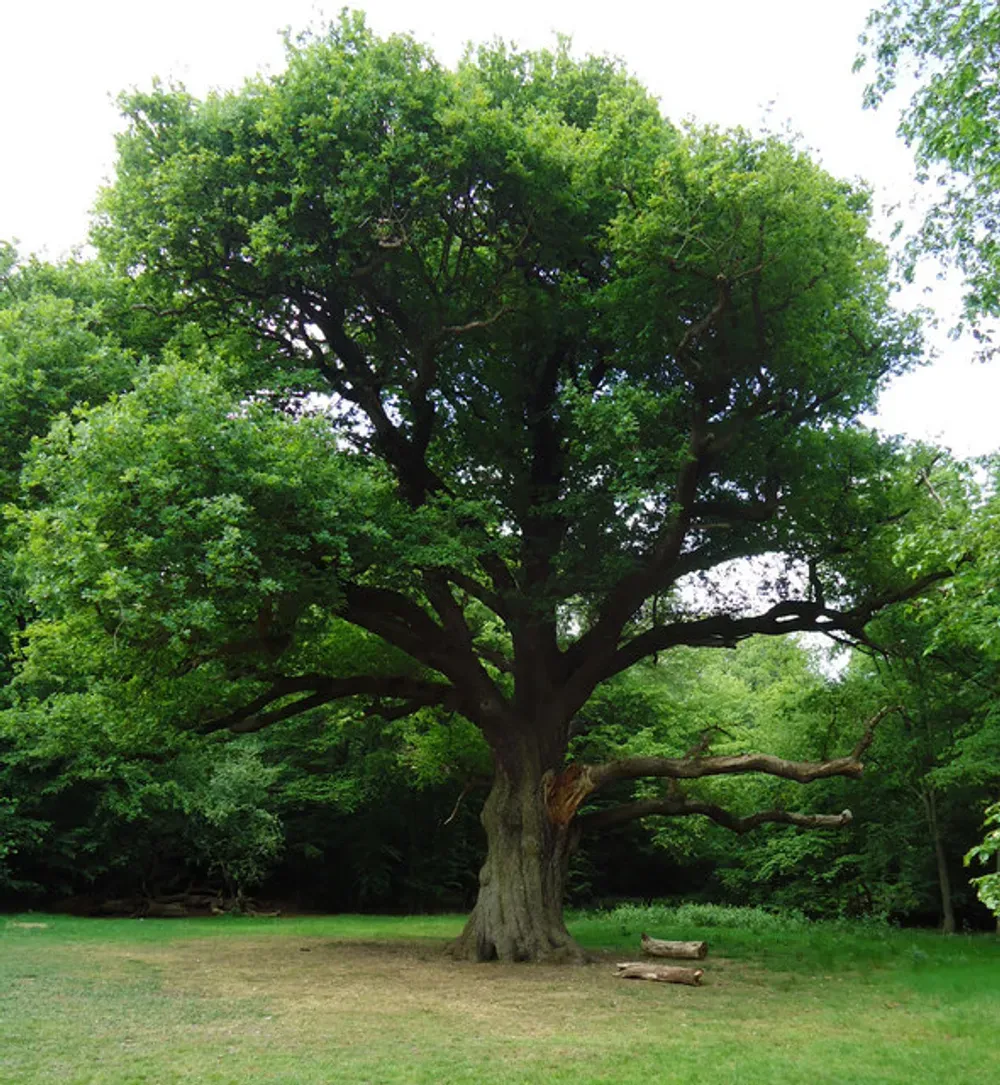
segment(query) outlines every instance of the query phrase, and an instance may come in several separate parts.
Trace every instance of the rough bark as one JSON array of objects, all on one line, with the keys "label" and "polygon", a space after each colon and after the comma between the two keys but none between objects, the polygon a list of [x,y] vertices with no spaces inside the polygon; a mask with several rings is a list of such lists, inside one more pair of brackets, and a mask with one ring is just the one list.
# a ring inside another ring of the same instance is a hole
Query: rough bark
[{"label": "rough bark", "polygon": [[841,828],[852,820],[849,810],[837,815],[801,814],[771,809],[741,819],[717,806],[688,798],[675,789],[668,797],[633,802],[576,817],[579,807],[599,787],[608,781],[645,775],[687,778],[730,772],[763,772],[806,782],[833,775],[860,776],[860,757],[869,744],[876,724],[892,709],[888,707],[872,718],[851,756],[826,762],[792,762],[762,754],[746,754],[729,757],[633,758],[598,766],[565,763],[568,729],[536,717],[493,734],[495,779],[481,816],[489,850],[480,874],[479,897],[463,931],[451,948],[452,956],[475,961],[583,961],[587,957],[571,938],[563,922],[562,907],[568,861],[582,828],[602,827],[650,814],[707,816],[736,832],[746,832],[768,821],[812,828]]},{"label": "rough bark", "polygon": [[544,771],[541,757],[526,741],[498,756],[493,786],[480,816],[487,836],[488,853],[480,874],[478,899],[463,931],[450,950],[454,957],[476,961],[524,961],[583,962],[587,957],[567,931],[563,917],[563,899],[568,861],[576,838],[576,829],[562,816],[566,809],[559,789],[553,787],[554,773]]}]

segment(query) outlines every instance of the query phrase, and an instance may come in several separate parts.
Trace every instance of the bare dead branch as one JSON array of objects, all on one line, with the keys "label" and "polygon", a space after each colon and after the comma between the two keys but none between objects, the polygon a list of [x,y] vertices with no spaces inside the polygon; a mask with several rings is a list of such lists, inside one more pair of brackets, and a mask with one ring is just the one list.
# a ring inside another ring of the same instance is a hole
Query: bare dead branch
[{"label": "bare dead branch", "polygon": [[744,834],[766,823],[774,823],[813,829],[840,829],[852,822],[851,812],[847,809],[836,815],[806,814],[776,809],[761,811],[745,817],[740,817],[715,804],[691,799],[681,796],[670,797],[641,800],[582,815],[580,821],[582,827],[588,829],[603,829],[648,816],[680,816],[703,815],[737,834]]},{"label": "bare dead branch", "polygon": [[885,717],[895,712],[899,713],[905,717],[907,712],[902,705],[886,706],[878,712],[867,722],[864,732],[852,752],[851,756],[854,760],[858,761],[871,745],[877,727]]},{"label": "bare dead branch", "polygon": [[877,726],[890,713],[903,711],[899,705],[882,708],[870,719],[852,752],[847,756],[819,762],[794,761],[768,754],[752,753],[704,757],[700,755],[677,758],[651,757],[633,757],[588,767],[592,792],[612,781],[645,777],[665,777],[671,779],[692,779],[715,775],[758,773],[776,776],[802,783],[835,776],[859,778],[864,774],[861,758],[872,742]]},{"label": "bare dead branch", "polygon": [[939,494],[931,482],[928,468],[922,468],[918,477],[918,484],[923,484],[932,498],[942,510],[946,507],[944,502]]},{"label": "bare dead branch", "polygon": [[442,826],[446,826],[452,823],[457,815],[466,796],[473,786],[471,782],[467,782],[460,793],[450,814],[442,823]]},{"label": "bare dead branch", "polygon": [[641,932],[640,943],[643,953],[649,956],[677,959],[704,959],[708,951],[708,944],[704,941],[679,941],[658,939],[650,936],[645,932]]},{"label": "bare dead branch", "polygon": [[442,333],[453,335],[459,335],[470,331],[484,329],[494,324],[510,311],[509,306],[503,305],[497,311],[488,317],[472,321],[459,325],[446,325],[441,329]]},{"label": "bare dead branch", "polygon": [[192,311],[193,306],[159,309],[150,304],[144,303],[135,303],[130,306],[131,311],[145,311],[150,312],[160,318],[185,315]]}]

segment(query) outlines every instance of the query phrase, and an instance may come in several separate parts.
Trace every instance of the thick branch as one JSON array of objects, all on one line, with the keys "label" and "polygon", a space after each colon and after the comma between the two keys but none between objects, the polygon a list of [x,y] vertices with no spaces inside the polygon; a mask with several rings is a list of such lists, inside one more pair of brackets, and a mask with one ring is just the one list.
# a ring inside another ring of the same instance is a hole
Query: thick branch
[{"label": "thick branch", "polygon": [[763,773],[803,783],[835,776],[860,778],[864,772],[861,758],[872,742],[876,728],[888,714],[902,710],[901,706],[890,706],[882,709],[869,720],[861,737],[848,756],[820,762],[792,761],[769,754],[755,753],[704,757],[700,756],[678,758],[646,757],[627,758],[588,768],[592,792],[610,782],[643,777],[664,777],[674,779],[691,779],[714,775],[749,773]]},{"label": "thick branch", "polygon": [[460,335],[470,331],[485,329],[493,325],[510,311],[509,306],[504,305],[487,318],[474,319],[460,325],[446,325],[441,329],[442,334],[453,335]]},{"label": "thick branch", "polygon": [[760,614],[737,618],[727,615],[718,615],[687,621],[680,621],[654,627],[628,641],[614,653],[602,677],[608,678],[627,669],[642,659],[656,652],[680,645],[704,647],[733,647],[741,641],[756,634],[773,635],[807,631],[859,633],[867,618],[856,611],[841,612],[826,608],[817,601],[799,600],[779,603]]},{"label": "thick branch", "polygon": [[676,816],[703,815],[735,833],[744,834],[766,823],[775,823],[807,828],[840,829],[851,823],[853,817],[848,809],[837,815],[807,814],[774,809],[758,812],[745,817],[740,817],[715,804],[693,800],[682,796],[642,800],[581,816],[581,827],[603,829],[644,817],[657,815]]},{"label": "thick branch", "polygon": [[[890,605],[917,597],[938,583],[955,575],[955,568],[946,568],[929,573],[904,587],[883,593],[862,602],[849,613],[855,620],[865,623],[876,613]],[[967,553],[956,561],[956,567],[963,565],[972,560],[972,555]]]},{"label": "thick branch", "polygon": [[509,614],[509,609],[504,604],[499,595],[471,576],[459,570],[447,567],[442,567],[442,571],[447,580],[477,600],[500,617],[505,619]]},{"label": "thick branch", "polygon": [[441,621],[444,631],[449,638],[467,650],[471,649],[472,641],[472,634],[465,617],[464,608],[454,599],[449,582],[449,577],[440,569],[423,570],[422,578],[426,595]]},{"label": "thick branch", "polygon": [[688,356],[691,349],[706,332],[711,328],[727,309],[731,299],[731,284],[724,274],[720,273],[715,277],[716,293],[716,299],[714,305],[701,319],[690,324],[679,342],[674,353],[676,358],[683,364],[688,361]]},{"label": "thick branch", "polygon": [[504,673],[513,673],[514,668],[513,661],[503,652],[499,650],[480,645],[475,645],[474,647],[477,654],[481,659],[493,666],[500,671]]},{"label": "thick branch", "polygon": [[[256,732],[276,723],[335,700],[367,695],[379,698],[403,699],[412,711],[431,704],[448,705],[456,700],[456,691],[450,684],[431,682],[407,676],[380,676],[366,675],[332,679],[321,675],[304,675],[279,678],[262,694],[234,712],[201,725],[196,729],[205,734],[223,730],[239,733]],[[301,692],[307,695],[268,711],[268,706]]]},{"label": "thick branch", "polygon": [[392,644],[430,666],[434,666],[446,637],[445,631],[420,605],[401,593],[387,589],[347,584],[344,588],[346,606],[340,615],[346,620],[378,634]]},{"label": "thick branch", "polygon": [[[373,371],[363,350],[345,330],[342,315],[340,321],[331,315],[316,313],[314,318],[327,343],[341,361],[347,380],[333,374],[334,384],[340,394],[360,407],[373,427],[375,440],[382,455],[395,472],[404,498],[411,505],[418,506],[426,500],[428,494],[446,489],[427,463],[425,456],[429,430],[424,434],[415,432],[409,440],[390,417],[382,400],[382,381]],[[422,377],[418,375],[414,393],[414,408],[420,416],[423,396],[419,386],[430,379],[425,371]],[[422,416],[417,429],[431,425],[433,419]],[[432,365],[432,355],[423,359],[425,370]],[[331,380],[331,374],[325,366],[320,366],[325,375]]]},{"label": "thick branch", "polygon": [[643,658],[678,645],[705,647],[731,647],[755,634],[776,635],[798,632],[845,633],[860,641],[864,641],[864,627],[875,614],[889,606],[918,596],[937,583],[954,575],[952,569],[943,569],[928,574],[902,587],[874,596],[847,610],[835,610],[824,605],[822,599],[789,600],[777,604],[760,614],[741,617],[717,615],[690,621],[680,621],[654,627],[625,643],[613,654],[601,678],[608,678],[627,669]]},{"label": "thick branch", "polygon": [[692,428],[689,454],[679,470],[675,486],[676,511],[669,525],[643,565],[622,578],[609,594],[594,625],[568,649],[565,655],[566,668],[571,674],[568,702],[582,706],[598,682],[618,671],[607,671],[609,661],[614,657],[622,629],[643,602],[668,582],[667,572],[678,560],[690,526],[699,478],[707,456],[700,422],[696,421]]},{"label": "thick branch", "polygon": [[500,722],[506,706],[504,697],[485,669],[472,644],[459,607],[451,595],[446,583],[441,589],[438,602],[444,611],[448,611],[448,597],[454,611],[447,627],[439,626],[419,604],[400,593],[385,589],[354,585],[345,586],[346,605],[341,617],[380,636],[415,659],[441,673],[451,681],[462,698],[462,711],[470,718],[483,725]]}]

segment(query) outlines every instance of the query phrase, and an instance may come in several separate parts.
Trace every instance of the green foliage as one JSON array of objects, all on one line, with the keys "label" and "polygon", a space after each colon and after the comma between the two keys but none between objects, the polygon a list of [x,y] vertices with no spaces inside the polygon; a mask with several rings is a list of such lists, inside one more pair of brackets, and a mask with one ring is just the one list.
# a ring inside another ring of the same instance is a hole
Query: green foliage
[{"label": "green foliage", "polygon": [[[237,897],[272,870],[285,838],[276,811],[275,769],[265,765],[258,747],[244,740],[224,745],[163,734],[145,736],[155,747],[144,745],[142,737],[121,727],[103,727],[85,712],[73,719],[71,731],[58,730],[57,710],[68,708],[61,700],[48,715],[7,712],[2,719],[0,778],[6,797],[0,811],[5,852],[0,857],[0,889],[23,896],[103,892],[110,897],[174,891],[200,878]],[[38,724],[45,728],[39,742]]]},{"label": "green foliage", "polygon": [[1000,250],[995,235],[1000,208],[1000,145],[995,134],[1000,98],[997,80],[997,48],[1000,43],[1000,13],[995,4],[976,0],[893,0],[871,14],[858,68],[871,58],[876,66],[865,96],[866,105],[877,106],[899,85],[907,86],[916,78],[916,87],[902,113],[898,132],[915,151],[922,181],[937,183],[937,197],[911,247],[911,258],[924,253],[952,259],[965,274],[968,291],[965,301],[966,316],[971,320],[1000,314]]},{"label": "green foliage", "polygon": [[251,747],[229,745],[223,759],[213,765],[200,801],[194,806],[185,834],[189,848],[189,862],[206,870],[209,876],[217,872],[222,876],[229,895],[241,898],[246,890],[259,884],[270,871],[281,852],[284,842],[281,823],[276,814],[267,808],[269,790],[277,777],[277,769],[263,766],[257,750]]},{"label": "green foliage", "polygon": [[[1000,867],[1000,804],[995,804],[987,808],[984,828],[988,830],[982,843],[976,845],[965,855],[965,864],[970,865],[975,859],[984,865],[994,858]],[[996,873],[992,873],[973,878],[971,883],[975,885],[980,900],[996,915],[1000,918],[1000,870]]]},{"label": "green foliage", "polygon": [[[21,803],[8,792],[0,801],[0,892],[17,893],[39,887],[21,878],[18,872],[19,864],[17,857],[22,852],[30,852],[39,848],[43,842],[49,824],[21,813]],[[3,777],[8,777],[8,772],[2,772]]]},{"label": "green foliage", "polygon": [[[470,806],[518,733],[533,729],[551,767],[572,759],[766,749],[797,759],[834,757],[853,748],[865,692],[835,688],[792,640],[746,641],[757,626],[770,634],[834,621],[857,635],[869,610],[964,561],[963,527],[926,526],[948,486],[914,483],[928,456],[883,440],[858,422],[887,380],[919,360],[918,322],[893,310],[886,252],[869,237],[870,193],[826,174],[793,144],[664,121],[653,98],[614,61],[493,45],[470,51],[453,72],[408,37],[379,38],[348,13],[324,32],[289,41],[286,71],[201,100],[162,84],[125,95],[115,182],[102,194],[94,238],[109,266],[23,267],[1,255],[0,420],[9,430],[0,479],[11,523],[0,566],[9,661],[0,725],[13,800],[3,815],[30,846],[34,824],[94,881],[117,874],[156,883],[189,863],[243,891],[277,863],[339,902],[464,901],[479,846]],[[701,850],[729,870],[729,890],[750,900],[785,889],[808,863],[815,911],[836,912],[874,864],[829,838],[767,835],[740,860],[714,827],[689,818],[651,834],[684,858]],[[690,796],[737,811],[801,805],[793,783],[729,778],[692,783]],[[735,559],[777,554],[787,565],[755,598],[728,599],[711,575]],[[196,731],[263,730],[255,746],[202,743]],[[660,784],[641,783],[598,801],[660,795]],[[802,610],[784,627],[766,608],[785,599]],[[845,806],[838,784],[825,784],[813,799]],[[683,645],[746,644],[729,656]],[[662,659],[646,636],[668,628]],[[601,882],[584,856],[577,881]],[[703,590],[680,593],[677,585],[701,576]]]},{"label": "green foliage", "polygon": [[[693,405],[718,424],[716,460],[704,479],[705,501],[731,502],[736,494],[760,494],[764,475],[782,477],[783,516],[765,530],[744,523],[720,549],[719,560],[747,548],[812,548],[875,514],[873,491],[857,484],[838,502],[846,472],[859,481],[890,464],[867,436],[841,426],[869,407],[883,379],[913,363],[918,347],[915,326],[889,309],[884,252],[867,237],[869,194],[824,174],[795,148],[737,133],[671,127],[642,88],[609,61],[574,61],[566,50],[520,54],[498,45],[471,52],[456,72],[447,72],[407,37],[379,40],[352,16],[324,34],[291,42],[285,73],[200,102],[180,90],[159,87],[122,98],[128,129],[120,138],[117,180],[104,194],[94,238],[143,291],[186,294],[208,327],[224,321],[281,345],[287,365],[314,365],[329,389],[367,417],[369,448],[393,467],[406,494],[433,488],[447,509],[419,559],[453,560],[446,543],[458,533],[467,559],[484,545],[521,562],[509,524],[528,534],[534,517],[554,515],[560,525],[552,579],[537,602],[597,598],[654,543],[673,504],[675,474],[688,455]],[[539,410],[555,420],[559,484],[532,478],[531,450]],[[714,308],[721,280],[728,282],[727,319],[678,354],[677,343]],[[414,589],[397,564],[382,581]],[[819,509],[842,512],[836,525],[817,515]]]},{"label": "green foliage", "polygon": [[364,636],[347,632],[336,622],[340,577],[365,565],[387,536],[379,510],[385,489],[372,474],[354,469],[349,456],[340,454],[322,418],[284,416],[252,402],[237,403],[211,375],[179,362],[148,371],[133,392],[71,420],[62,419],[32,453],[24,477],[28,502],[17,523],[22,542],[18,561],[26,592],[40,615],[31,630],[18,686],[44,697],[55,674],[81,673],[62,656],[67,637],[90,639],[92,664],[108,667],[126,684],[130,674],[177,681],[173,710],[190,716],[195,704],[232,694],[219,661],[241,650],[240,637],[249,643],[240,667],[245,678],[268,669],[280,651],[309,664],[337,667],[338,658],[357,658],[364,650]]},{"label": "green foliage", "polygon": [[622,936],[629,937],[648,931],[660,931],[666,929],[732,929],[757,934],[800,932],[809,929],[810,921],[802,914],[793,910],[767,910],[761,907],[738,907],[710,904],[684,903],[674,907],[664,904],[650,903],[641,905],[631,904],[619,905],[600,916],[615,925],[620,925]]},{"label": "green foliage", "polygon": [[5,436],[0,449],[0,500],[8,501],[14,496],[20,460],[34,437],[44,435],[55,416],[89,401],[98,402],[129,384],[136,363],[103,328],[94,304],[87,305],[57,294],[26,289],[20,280],[0,292],[0,425]]},{"label": "green foliage", "polygon": [[19,653],[19,638],[31,614],[13,567],[13,543],[7,536],[3,507],[17,496],[22,459],[33,439],[44,435],[55,418],[84,402],[99,402],[130,384],[136,357],[107,325],[106,316],[110,280],[92,265],[71,264],[58,268],[32,261],[21,265],[13,248],[0,245],[0,481],[0,700]]}]

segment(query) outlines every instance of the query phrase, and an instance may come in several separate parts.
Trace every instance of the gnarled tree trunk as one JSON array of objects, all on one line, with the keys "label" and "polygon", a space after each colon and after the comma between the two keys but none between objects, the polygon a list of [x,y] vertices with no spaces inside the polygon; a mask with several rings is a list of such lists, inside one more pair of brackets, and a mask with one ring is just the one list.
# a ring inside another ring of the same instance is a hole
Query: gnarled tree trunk
[{"label": "gnarled tree trunk", "polygon": [[558,806],[558,799],[564,796],[563,778],[552,770],[544,771],[543,758],[528,739],[497,753],[494,782],[480,817],[487,836],[488,853],[480,874],[478,899],[463,931],[450,949],[454,957],[472,960],[583,962],[587,957],[567,931],[562,914],[568,862],[578,835],[572,823],[575,804]]}]

